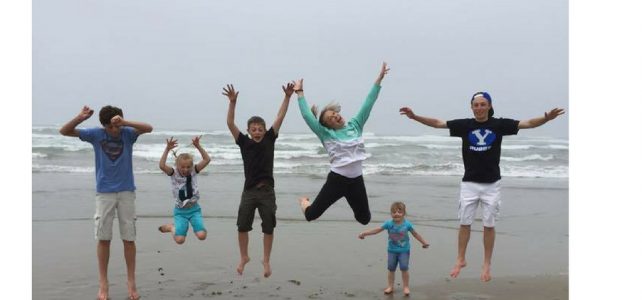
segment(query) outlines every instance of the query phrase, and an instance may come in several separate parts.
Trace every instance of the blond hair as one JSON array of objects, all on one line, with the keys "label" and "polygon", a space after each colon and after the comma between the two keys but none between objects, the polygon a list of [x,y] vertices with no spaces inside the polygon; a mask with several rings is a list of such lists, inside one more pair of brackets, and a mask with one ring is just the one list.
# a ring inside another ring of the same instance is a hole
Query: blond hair
[{"label": "blond hair", "polygon": [[189,160],[193,162],[193,155],[188,153],[182,153],[178,155],[177,156],[175,152],[174,154],[175,158],[175,164],[178,166],[179,161],[185,160]]},{"label": "blond hair", "polygon": [[[329,111],[333,111],[338,113],[341,111],[341,107],[337,102],[333,101],[332,102],[325,106],[321,111],[319,116],[318,116],[320,124],[324,126],[325,127],[330,127],[324,122],[323,118],[323,116],[329,109]],[[317,115],[317,109],[316,105],[311,106],[311,111],[315,117],[316,119]]]}]

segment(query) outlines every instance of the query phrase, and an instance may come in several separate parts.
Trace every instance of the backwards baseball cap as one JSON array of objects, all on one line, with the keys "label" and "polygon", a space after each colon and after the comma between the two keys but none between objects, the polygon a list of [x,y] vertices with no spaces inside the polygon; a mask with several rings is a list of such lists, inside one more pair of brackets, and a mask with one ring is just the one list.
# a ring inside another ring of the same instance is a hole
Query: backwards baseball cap
[{"label": "backwards baseball cap", "polygon": [[491,106],[488,115],[489,118],[493,116],[494,114],[494,110],[492,106],[492,99],[490,95],[486,92],[478,92],[474,94],[473,95],[471,99],[471,105],[473,101],[473,100],[478,97],[482,97],[488,101]]}]

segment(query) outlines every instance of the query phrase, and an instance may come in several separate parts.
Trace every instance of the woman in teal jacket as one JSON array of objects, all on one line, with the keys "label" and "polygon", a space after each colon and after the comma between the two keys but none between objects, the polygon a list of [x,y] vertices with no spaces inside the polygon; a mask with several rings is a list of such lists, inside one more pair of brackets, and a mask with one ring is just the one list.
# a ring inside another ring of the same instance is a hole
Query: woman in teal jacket
[{"label": "woman in teal jacket", "polygon": [[345,197],[353,211],[356,220],[364,225],[369,223],[371,216],[365,187],[362,174],[362,161],[366,159],[364,143],[362,135],[364,126],[381,88],[381,82],[389,70],[385,61],[382,66],[381,71],[358,113],[351,119],[347,123],[340,113],[340,105],[332,103],[326,106],[321,112],[317,121],[316,107],[309,108],[303,93],[303,79],[297,80],[294,89],[298,96],[299,107],[303,117],[307,124],[320,140],[330,156],[330,172],[324,185],[314,201],[310,203],[309,198],[303,197],[299,199],[301,207],[306,219],[310,221],[318,218],[334,203],[341,197]]}]

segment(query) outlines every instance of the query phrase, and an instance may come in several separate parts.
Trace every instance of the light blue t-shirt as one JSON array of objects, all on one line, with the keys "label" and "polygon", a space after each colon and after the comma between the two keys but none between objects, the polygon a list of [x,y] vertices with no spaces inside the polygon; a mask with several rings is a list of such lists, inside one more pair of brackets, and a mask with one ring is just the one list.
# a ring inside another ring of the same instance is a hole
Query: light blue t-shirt
[{"label": "light blue t-shirt", "polygon": [[410,243],[409,232],[413,230],[413,226],[412,223],[404,219],[404,220],[401,224],[397,224],[391,219],[383,223],[384,224],[380,227],[388,231],[388,252],[399,253],[404,253],[410,251]]},{"label": "light blue t-shirt", "polygon": [[120,133],[120,137],[116,138],[111,136],[101,127],[79,129],[79,138],[83,141],[91,143],[93,147],[95,155],[95,160],[96,190],[100,193],[106,193],[128,191],[134,191],[135,189],[132,162],[132,157],[133,145],[136,141],[138,136],[134,128],[122,126]]}]

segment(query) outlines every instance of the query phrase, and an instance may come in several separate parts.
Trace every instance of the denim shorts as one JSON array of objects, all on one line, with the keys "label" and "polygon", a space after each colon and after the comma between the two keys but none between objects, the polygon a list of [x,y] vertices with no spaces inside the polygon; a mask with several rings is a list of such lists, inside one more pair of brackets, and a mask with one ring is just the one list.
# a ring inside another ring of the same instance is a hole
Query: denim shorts
[{"label": "denim shorts", "polygon": [[202,214],[200,205],[197,203],[192,206],[188,208],[174,208],[174,214],[175,236],[186,236],[190,223],[194,232],[206,231],[203,222]]},{"label": "denim shorts", "polygon": [[409,260],[410,252],[397,253],[393,252],[388,252],[388,270],[392,272],[396,271],[397,264],[399,265],[399,269],[402,271],[407,271],[409,268]]}]

